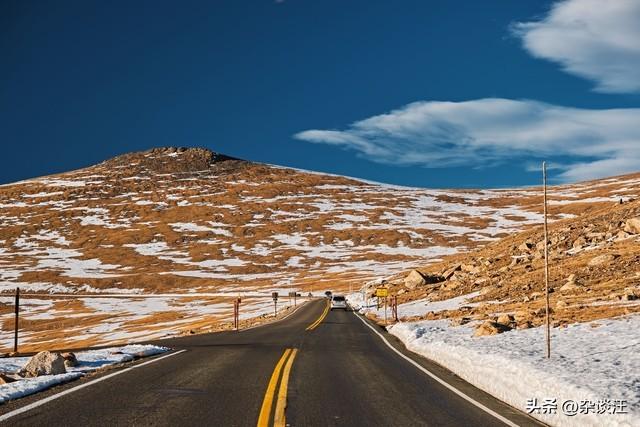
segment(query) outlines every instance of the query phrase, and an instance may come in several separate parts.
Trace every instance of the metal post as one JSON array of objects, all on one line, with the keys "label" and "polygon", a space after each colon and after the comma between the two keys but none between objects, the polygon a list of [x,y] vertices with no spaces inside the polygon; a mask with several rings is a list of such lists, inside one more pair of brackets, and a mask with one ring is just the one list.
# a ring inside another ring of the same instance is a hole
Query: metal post
[{"label": "metal post", "polygon": [[19,309],[20,291],[19,286],[17,289],[16,287],[15,300],[15,310],[14,333],[14,353],[18,353],[18,338],[19,316]]},{"label": "metal post", "polygon": [[395,296],[394,295],[392,305],[393,303],[393,311],[394,321],[397,322],[399,321],[398,316],[398,307],[397,296]]},{"label": "metal post", "polygon": [[277,300],[274,300],[274,317],[277,317]]},{"label": "metal post", "polygon": [[385,295],[384,300],[384,319],[385,327],[388,323],[387,322],[387,298]]},{"label": "metal post", "polygon": [[546,162],[543,162],[542,169],[543,167],[543,183],[544,205],[544,247],[545,269],[545,301],[546,323],[546,357],[550,358],[551,351],[550,336],[550,320],[549,297],[549,275],[548,252],[548,236],[547,213],[547,185]]}]

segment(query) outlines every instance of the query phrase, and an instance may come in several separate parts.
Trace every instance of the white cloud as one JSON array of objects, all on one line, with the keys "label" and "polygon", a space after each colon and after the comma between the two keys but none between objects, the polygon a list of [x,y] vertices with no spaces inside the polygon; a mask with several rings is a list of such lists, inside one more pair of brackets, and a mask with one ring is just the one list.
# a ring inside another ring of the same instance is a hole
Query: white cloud
[{"label": "white cloud", "polygon": [[610,93],[627,93],[640,92],[640,0],[566,0],[555,4],[545,18],[535,22],[519,23],[514,25],[515,33],[521,37],[526,50],[536,57],[556,62],[567,72],[596,82],[596,91]]},{"label": "white cloud", "polygon": [[482,167],[521,160],[523,168],[528,168],[532,159],[556,159],[553,167],[563,169],[559,179],[566,181],[582,180],[632,172],[640,169],[640,108],[594,110],[564,107],[534,101],[489,98],[462,102],[416,102],[390,112],[353,123],[345,130],[309,130],[295,134],[295,138],[306,141],[334,145],[356,151],[366,158],[376,162],[399,165],[418,165],[431,168],[459,166]]}]

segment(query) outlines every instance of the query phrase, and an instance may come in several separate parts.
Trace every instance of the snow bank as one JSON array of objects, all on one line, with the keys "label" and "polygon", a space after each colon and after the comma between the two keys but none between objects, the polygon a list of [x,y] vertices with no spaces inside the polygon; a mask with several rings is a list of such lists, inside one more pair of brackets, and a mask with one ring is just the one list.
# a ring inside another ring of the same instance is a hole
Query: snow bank
[{"label": "snow bank", "polygon": [[[557,400],[557,414],[531,413],[545,423],[557,426],[640,426],[640,334],[640,316],[630,316],[622,318],[603,320],[589,324],[576,324],[552,330],[552,358],[546,360],[544,352],[544,329],[540,328],[513,331],[498,335],[483,337],[473,337],[473,327],[468,325],[453,327],[443,320],[400,323],[389,328],[390,333],[402,340],[409,349],[441,364],[471,383],[524,412],[530,399],[537,399],[539,404],[550,397]],[[562,404],[568,400],[598,402],[609,400],[626,402],[626,413],[580,414],[570,416],[563,413]]]},{"label": "snow bank", "polygon": [[[78,378],[89,372],[108,366],[131,361],[136,358],[149,356],[166,352],[169,348],[150,345],[127,345],[120,347],[115,347],[97,350],[88,350],[75,353],[79,366],[67,368],[68,373],[57,375],[51,375],[24,379],[8,384],[0,385],[0,403],[26,396],[46,389],[55,385],[70,381]],[[0,358],[0,372],[13,374],[18,372],[28,361],[30,357],[12,357],[10,358]]]},{"label": "snow bank", "polygon": [[50,375],[27,379],[22,380],[7,384],[0,385],[0,403],[27,396],[46,389],[56,385],[76,379],[82,376],[83,374],[79,372],[72,372],[70,373],[55,375]]}]

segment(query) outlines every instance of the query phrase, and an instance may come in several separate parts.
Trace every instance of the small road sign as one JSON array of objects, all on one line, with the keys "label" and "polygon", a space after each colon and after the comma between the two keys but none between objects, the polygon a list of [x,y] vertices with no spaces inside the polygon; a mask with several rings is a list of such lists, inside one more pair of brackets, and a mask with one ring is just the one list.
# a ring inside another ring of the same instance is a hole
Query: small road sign
[{"label": "small road sign", "polygon": [[388,288],[384,287],[379,287],[377,288],[376,289],[376,296],[381,298],[383,297],[387,297],[388,295]]}]

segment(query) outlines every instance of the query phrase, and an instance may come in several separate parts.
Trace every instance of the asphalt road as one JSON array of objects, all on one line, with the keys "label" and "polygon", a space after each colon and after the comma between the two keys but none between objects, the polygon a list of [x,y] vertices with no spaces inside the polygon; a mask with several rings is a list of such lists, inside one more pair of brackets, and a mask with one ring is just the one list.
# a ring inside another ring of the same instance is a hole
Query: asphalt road
[{"label": "asphalt road", "polygon": [[[259,426],[259,418],[271,425],[279,410],[286,416],[286,424],[293,426],[492,426],[506,424],[437,382],[395,353],[352,312],[332,311],[319,323],[326,306],[325,301],[312,301],[283,321],[240,332],[227,332],[163,340],[162,344],[184,352],[94,383],[6,420],[2,425],[21,426]],[[407,351],[391,336],[384,334],[393,346],[477,401],[518,425],[539,425],[530,418],[471,386],[446,370]],[[0,407],[0,413],[5,413],[89,381],[81,380]]]}]

